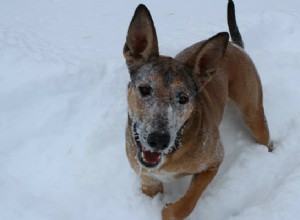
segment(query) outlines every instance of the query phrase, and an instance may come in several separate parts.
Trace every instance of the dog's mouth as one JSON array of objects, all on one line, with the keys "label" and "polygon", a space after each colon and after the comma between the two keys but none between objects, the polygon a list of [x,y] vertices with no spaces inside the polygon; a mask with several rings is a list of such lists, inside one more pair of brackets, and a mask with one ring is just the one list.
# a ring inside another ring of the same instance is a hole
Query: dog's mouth
[{"label": "dog's mouth", "polygon": [[139,135],[137,132],[136,124],[134,124],[133,129],[135,141],[137,145],[138,149],[137,158],[141,164],[147,168],[154,168],[158,166],[161,162],[163,157],[163,155],[168,155],[172,153],[181,146],[181,138],[183,131],[184,127],[183,125],[177,133],[176,138],[173,145],[166,151],[167,150],[157,151],[152,151],[145,148],[142,144],[139,139]]},{"label": "dog's mouth", "polygon": [[140,142],[137,142],[139,148],[138,157],[138,158],[142,165],[143,165],[148,168],[153,168],[160,164],[162,157],[162,153],[160,152],[152,152],[143,148],[143,147]]}]

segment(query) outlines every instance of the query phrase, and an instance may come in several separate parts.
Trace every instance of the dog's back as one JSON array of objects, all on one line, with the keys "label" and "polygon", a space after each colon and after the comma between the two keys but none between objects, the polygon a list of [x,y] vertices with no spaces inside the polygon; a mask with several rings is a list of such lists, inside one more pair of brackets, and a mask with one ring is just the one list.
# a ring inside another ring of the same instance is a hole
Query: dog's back
[{"label": "dog's back", "polygon": [[[230,0],[229,1],[227,10],[228,14],[227,18],[231,37],[233,42],[229,42],[218,72],[205,87],[205,90],[211,95],[216,97],[216,104],[217,102],[216,111],[218,112],[216,116],[216,123],[220,123],[222,118],[226,100],[228,96],[237,106],[240,110],[248,127],[250,128],[252,134],[258,143],[268,146],[270,152],[273,149],[269,143],[269,132],[263,109],[263,99],[261,82],[255,66],[249,55],[243,50],[244,44],[237,25],[235,17],[234,3]],[[181,62],[186,62],[206,41],[206,40],[195,44],[181,51],[175,58]]]}]

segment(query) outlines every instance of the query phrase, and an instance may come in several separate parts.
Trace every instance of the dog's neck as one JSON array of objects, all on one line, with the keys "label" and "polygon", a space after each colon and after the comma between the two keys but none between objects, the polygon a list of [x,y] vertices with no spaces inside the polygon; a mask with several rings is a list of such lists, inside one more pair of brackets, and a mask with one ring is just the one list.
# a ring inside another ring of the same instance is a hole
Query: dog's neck
[{"label": "dog's neck", "polygon": [[[182,145],[189,145],[193,146],[195,150],[204,150],[209,146],[205,146],[211,144],[207,140],[209,139],[208,136],[211,135],[212,131],[218,127],[217,123],[214,119],[213,115],[215,114],[213,109],[208,97],[204,94],[200,94],[197,98],[195,106],[191,116],[188,120],[189,120],[185,129],[182,139]],[[189,149],[191,148],[186,148]]]}]

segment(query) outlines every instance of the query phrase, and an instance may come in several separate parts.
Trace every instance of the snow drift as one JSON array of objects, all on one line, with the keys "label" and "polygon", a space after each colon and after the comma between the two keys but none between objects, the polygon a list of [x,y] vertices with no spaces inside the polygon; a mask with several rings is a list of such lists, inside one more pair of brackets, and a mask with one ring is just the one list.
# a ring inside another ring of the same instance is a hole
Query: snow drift
[{"label": "snow drift", "polygon": [[[58,220],[95,219],[160,219],[160,211],[164,204],[179,197],[186,188],[189,178],[167,185],[166,193],[151,199],[141,193],[138,178],[130,167],[125,154],[126,90],[129,77],[122,54],[127,29],[135,8],[140,2],[136,1],[58,0],[0,1],[0,219],[40,219]],[[300,40],[300,2],[295,0],[283,2],[278,0],[236,1],[236,16],[246,49],[254,61],[260,74],[264,90],[264,104],[272,139],[275,144],[274,153],[268,153],[265,147],[255,144],[244,127],[235,109],[229,104],[221,128],[225,150],[225,159],[215,179],[205,192],[189,219],[224,220],[258,220],[262,219],[279,220],[296,220],[300,218],[299,206],[300,202],[300,86]],[[143,1],[151,11],[156,26],[161,54],[174,55],[182,49],[196,42],[210,37],[218,32],[227,31],[226,14],[227,0],[193,0],[186,2],[176,0],[171,3],[164,1]]]}]

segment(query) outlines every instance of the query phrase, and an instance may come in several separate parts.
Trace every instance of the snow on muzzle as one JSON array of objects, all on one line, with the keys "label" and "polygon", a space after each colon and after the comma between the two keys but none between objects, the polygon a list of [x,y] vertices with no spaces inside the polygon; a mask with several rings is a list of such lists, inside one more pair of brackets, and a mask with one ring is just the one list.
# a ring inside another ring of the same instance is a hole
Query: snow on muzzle
[{"label": "snow on muzzle", "polygon": [[133,129],[135,139],[137,146],[139,150],[138,153],[137,158],[142,165],[148,168],[153,168],[160,164],[163,155],[167,155],[173,153],[181,144],[181,136],[183,132],[184,126],[177,132],[176,138],[172,146],[170,147],[169,148],[170,142],[170,135],[168,132],[164,132],[156,131],[149,134],[147,138],[147,142],[148,144],[151,148],[147,147],[147,148],[142,145],[139,138],[139,134],[137,132],[136,124],[134,124]]}]

